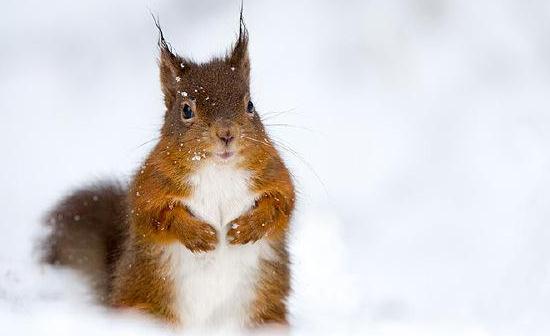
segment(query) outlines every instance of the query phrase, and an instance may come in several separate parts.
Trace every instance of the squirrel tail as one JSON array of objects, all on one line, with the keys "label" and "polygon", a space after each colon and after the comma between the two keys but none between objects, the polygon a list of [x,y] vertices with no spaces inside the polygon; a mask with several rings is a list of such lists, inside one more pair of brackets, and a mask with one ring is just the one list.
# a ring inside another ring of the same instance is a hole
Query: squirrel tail
[{"label": "squirrel tail", "polygon": [[41,243],[42,261],[53,265],[57,265],[74,269],[81,273],[90,281],[95,294],[100,302],[106,302],[110,293],[113,271],[128,232],[126,190],[119,184],[115,182],[105,182],[75,191],[60,202],[49,213],[46,218],[46,224],[50,229],[50,233]]}]

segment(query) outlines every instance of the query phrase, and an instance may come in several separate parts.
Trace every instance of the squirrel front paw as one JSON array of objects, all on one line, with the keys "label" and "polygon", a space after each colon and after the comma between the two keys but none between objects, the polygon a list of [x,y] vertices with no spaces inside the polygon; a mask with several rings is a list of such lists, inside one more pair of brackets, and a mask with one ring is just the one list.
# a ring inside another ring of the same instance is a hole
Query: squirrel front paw
[{"label": "squirrel front paw", "polygon": [[218,242],[217,232],[211,225],[204,223],[198,223],[191,227],[186,229],[183,235],[180,239],[183,244],[192,252],[205,252],[210,251],[215,249]]},{"label": "squirrel front paw", "polygon": [[244,244],[256,242],[265,236],[267,232],[265,224],[261,225],[254,225],[252,221],[248,220],[237,219],[232,223],[230,228],[227,233],[227,239],[230,244]]}]

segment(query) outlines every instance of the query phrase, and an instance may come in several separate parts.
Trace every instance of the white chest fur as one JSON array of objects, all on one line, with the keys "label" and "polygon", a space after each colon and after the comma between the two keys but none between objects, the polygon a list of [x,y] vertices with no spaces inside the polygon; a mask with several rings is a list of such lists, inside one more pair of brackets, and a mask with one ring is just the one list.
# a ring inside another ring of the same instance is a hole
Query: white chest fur
[{"label": "white chest fur", "polygon": [[245,245],[229,245],[226,241],[226,235],[230,222],[252,207],[256,196],[249,190],[250,173],[232,166],[212,163],[206,165],[189,180],[194,189],[191,197],[182,201],[196,216],[215,227],[218,231],[219,243],[215,251],[193,254],[181,244],[172,244],[166,250],[170,271],[176,287],[176,295],[175,310],[179,313],[182,323],[188,327],[241,326],[247,322],[247,312],[255,291],[255,284],[258,276],[259,262],[261,258],[267,258],[270,254],[270,249],[267,243],[263,241]]},{"label": "white chest fur", "polygon": [[194,215],[217,228],[221,229],[232,220],[236,218],[252,206],[256,197],[250,190],[250,172],[245,170],[236,168],[232,165],[209,163],[204,166],[194,175],[189,178],[189,183],[195,188],[191,198],[185,200],[184,203],[192,211]]}]

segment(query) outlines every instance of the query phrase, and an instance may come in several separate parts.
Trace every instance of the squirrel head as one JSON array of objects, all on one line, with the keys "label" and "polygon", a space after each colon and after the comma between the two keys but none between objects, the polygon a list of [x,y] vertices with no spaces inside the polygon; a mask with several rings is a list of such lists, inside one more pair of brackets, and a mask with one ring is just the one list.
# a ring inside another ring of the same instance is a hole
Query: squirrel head
[{"label": "squirrel head", "polygon": [[179,146],[178,151],[184,155],[186,160],[198,161],[202,159],[214,159],[224,162],[239,157],[245,159],[253,154],[255,147],[271,146],[250,94],[250,64],[248,52],[248,33],[241,14],[239,34],[237,40],[227,55],[213,59],[206,63],[197,63],[174,53],[166,42],[159,26],[160,37],[159,41],[160,51],[159,67],[161,84],[166,110],[161,136],[163,142]]}]

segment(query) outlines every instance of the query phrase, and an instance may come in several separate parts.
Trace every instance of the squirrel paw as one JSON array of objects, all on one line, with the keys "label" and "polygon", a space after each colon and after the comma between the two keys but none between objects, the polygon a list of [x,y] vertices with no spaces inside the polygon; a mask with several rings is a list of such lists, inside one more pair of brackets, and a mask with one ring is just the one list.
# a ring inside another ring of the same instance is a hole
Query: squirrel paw
[{"label": "squirrel paw", "polygon": [[227,235],[228,242],[231,244],[242,244],[253,243],[260,239],[264,237],[266,232],[263,230],[265,226],[258,227],[249,222],[246,222],[237,220],[231,224],[231,228],[228,230]]},{"label": "squirrel paw", "polygon": [[184,239],[182,239],[182,243],[190,250],[195,253],[198,252],[205,252],[210,251],[215,249],[218,242],[217,234],[215,229],[210,225],[205,223],[201,223],[200,225],[192,230],[188,231]]}]

